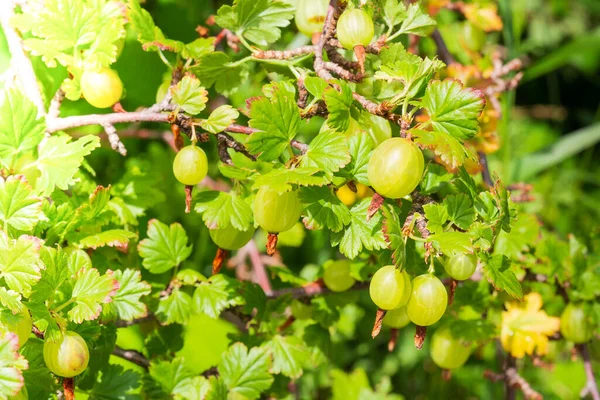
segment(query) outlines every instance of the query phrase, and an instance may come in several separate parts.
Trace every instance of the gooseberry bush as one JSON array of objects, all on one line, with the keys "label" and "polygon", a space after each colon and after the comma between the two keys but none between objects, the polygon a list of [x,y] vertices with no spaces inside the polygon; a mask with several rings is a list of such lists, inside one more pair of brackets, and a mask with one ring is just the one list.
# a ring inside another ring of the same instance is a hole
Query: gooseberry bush
[{"label": "gooseberry bush", "polygon": [[[447,10],[455,19],[437,18],[442,6],[389,0],[360,1],[238,0],[221,6],[182,41],[170,37],[151,5],[133,0],[28,0],[1,4],[3,56],[11,61],[2,77],[0,108],[0,398],[163,399],[242,399],[275,398],[398,399],[407,391],[436,397],[427,384],[443,376],[465,396],[499,398],[498,392],[520,389],[528,399],[552,390],[527,383],[524,359],[557,361],[575,347],[591,370],[589,343],[599,334],[598,260],[583,240],[561,238],[518,203],[527,200],[526,184],[507,185],[488,169],[487,155],[498,149],[496,130],[502,97],[519,83],[519,60],[502,61],[493,33],[503,27],[493,4],[474,2]],[[444,41],[454,40],[462,61],[457,63]],[[592,370],[584,389],[597,395]],[[408,367],[419,371],[420,380],[406,379]],[[488,387],[471,393],[473,379]],[[161,80],[147,73],[159,69]]]}]

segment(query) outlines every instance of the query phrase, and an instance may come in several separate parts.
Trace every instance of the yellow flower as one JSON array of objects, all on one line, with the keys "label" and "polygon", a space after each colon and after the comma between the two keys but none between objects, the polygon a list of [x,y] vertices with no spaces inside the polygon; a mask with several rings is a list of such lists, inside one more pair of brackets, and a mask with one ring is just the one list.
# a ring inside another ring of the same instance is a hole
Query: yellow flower
[{"label": "yellow flower", "polygon": [[542,299],[540,294],[534,292],[525,296],[524,302],[513,301],[505,303],[506,311],[502,313],[502,318],[501,341],[504,349],[514,357],[521,358],[526,354],[532,355],[535,349],[538,355],[546,354],[548,343],[548,337],[556,333],[560,327],[560,319],[556,317],[550,317],[542,309]]}]

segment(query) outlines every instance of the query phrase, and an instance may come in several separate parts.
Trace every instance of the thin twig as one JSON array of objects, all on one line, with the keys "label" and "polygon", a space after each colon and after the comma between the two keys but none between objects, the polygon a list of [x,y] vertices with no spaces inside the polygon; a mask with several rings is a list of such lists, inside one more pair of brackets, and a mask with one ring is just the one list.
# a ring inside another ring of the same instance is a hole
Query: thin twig
[{"label": "thin twig", "polygon": [[4,33],[11,55],[11,60],[12,68],[18,72],[17,76],[21,82],[25,94],[34,104],[38,110],[38,117],[44,116],[46,112],[43,97],[31,61],[26,54],[23,48],[21,37],[11,25],[10,21],[14,14],[14,5],[12,1],[6,0],[0,1],[0,25]]},{"label": "thin twig", "polygon": [[[256,157],[250,153],[248,151],[244,145],[238,142],[232,137],[226,133],[222,132],[216,135],[216,137],[220,147],[219,155],[220,155],[223,162],[227,164],[231,164],[231,159],[226,151],[227,147],[231,148],[237,152],[242,154],[248,158],[254,161],[256,160]],[[224,153],[220,150],[224,149]]]},{"label": "thin twig", "polygon": [[277,50],[258,50],[251,54],[255,59],[269,59],[284,60],[293,58],[307,54],[315,52],[316,46],[309,45],[296,48],[297,49],[279,51]]},{"label": "thin twig", "polygon": [[454,58],[449,51],[438,29],[435,29],[431,36],[433,39],[437,47],[437,52],[440,58],[444,63],[448,65],[452,64],[456,62]]},{"label": "thin twig", "polygon": [[[301,287],[278,289],[274,290],[268,297],[271,298],[275,298],[283,296],[290,295],[294,298],[300,298],[311,297],[331,293],[329,289],[322,285],[306,285],[308,286]],[[369,287],[369,282],[361,282],[356,284],[348,290],[363,290]]]},{"label": "thin twig", "polygon": [[325,44],[333,35],[335,28],[335,15],[338,3],[338,0],[330,0],[321,36],[316,46],[315,51],[314,69],[318,76],[326,80],[334,79],[333,76],[324,68],[323,52]]},{"label": "thin twig", "polygon": [[124,145],[121,141],[114,125],[108,123],[102,124],[102,125],[107,135],[110,144],[112,149],[116,151],[123,156],[127,156],[127,151]]},{"label": "thin twig", "polygon": [[580,393],[580,397],[583,398],[590,395],[593,400],[600,400],[600,395],[597,383],[594,375],[592,362],[591,359],[589,349],[587,344],[582,344],[577,346],[580,353],[583,359],[586,376],[586,384]]},{"label": "thin twig", "polygon": [[267,274],[264,264],[261,259],[260,254],[254,240],[251,240],[246,246],[253,268],[257,283],[259,284],[267,296],[271,296],[274,292]]},{"label": "thin twig", "polygon": [[51,133],[72,128],[90,125],[98,125],[124,123],[141,122],[160,122],[165,123],[169,122],[170,118],[169,114],[164,113],[152,112],[147,109],[142,111],[121,113],[101,114],[93,114],[60,118],[47,121],[47,132]]},{"label": "thin twig", "polygon": [[488,187],[490,187],[494,186],[494,184],[490,173],[489,166],[487,158],[487,155],[483,152],[478,152],[478,156],[480,164],[482,168],[481,174],[483,180]]},{"label": "thin twig", "polygon": [[60,107],[65,97],[65,93],[62,89],[58,89],[51,101],[48,112],[47,117],[47,118],[52,119],[58,118],[60,114]]},{"label": "thin twig", "polygon": [[146,370],[150,367],[150,362],[144,355],[137,351],[133,350],[126,350],[116,345],[113,350],[112,354],[129,361],[146,369]]}]

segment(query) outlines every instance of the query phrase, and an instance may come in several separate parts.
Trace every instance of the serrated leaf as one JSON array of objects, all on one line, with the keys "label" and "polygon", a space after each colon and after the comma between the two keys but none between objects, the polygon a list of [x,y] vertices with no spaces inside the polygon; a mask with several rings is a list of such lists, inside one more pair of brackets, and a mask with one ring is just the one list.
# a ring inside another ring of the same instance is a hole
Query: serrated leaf
[{"label": "serrated leaf", "polygon": [[367,171],[371,153],[375,146],[374,142],[368,133],[361,132],[352,136],[348,139],[348,143],[352,160],[352,161],[338,174],[368,186],[370,185],[367,176]]},{"label": "serrated leaf", "polygon": [[210,384],[208,379],[202,376],[196,376],[192,377],[186,378],[178,383],[173,389],[171,393],[179,398],[188,400],[205,399],[207,395],[211,388]]},{"label": "serrated leaf", "polygon": [[0,304],[8,309],[15,314],[21,311],[23,306],[21,302],[21,298],[22,298],[20,294],[12,290],[8,290],[4,287],[0,287]]},{"label": "serrated leaf", "polygon": [[194,75],[186,74],[175,86],[170,88],[173,100],[173,102],[187,113],[193,115],[199,114],[206,106],[208,92],[200,85],[200,81]]},{"label": "serrated leaf", "polygon": [[389,249],[392,251],[392,260],[394,261],[394,265],[398,268],[403,268],[406,260],[406,246],[402,232],[403,225],[401,223],[398,214],[394,211],[393,207],[384,205],[381,209],[383,217],[383,234]]},{"label": "serrated leaf", "polygon": [[28,369],[28,362],[19,352],[19,340],[17,335],[13,333],[8,333],[3,335],[0,339],[0,397],[7,398],[16,395],[24,384],[22,370]]},{"label": "serrated leaf", "polygon": [[325,130],[317,135],[309,144],[307,152],[300,157],[300,166],[307,167],[314,167],[318,168],[328,176],[338,171],[350,162],[351,158],[346,136],[343,134],[328,130]]},{"label": "serrated leaf", "polygon": [[469,234],[461,232],[441,232],[431,235],[427,238],[427,242],[433,243],[434,247],[443,253],[447,256],[451,256],[456,253],[473,253],[472,237]]},{"label": "serrated leaf", "polygon": [[423,206],[423,207],[427,221],[427,227],[430,232],[435,234],[443,232],[445,225],[448,220],[449,215],[445,205],[443,204],[430,203]]},{"label": "serrated leaf", "polygon": [[405,19],[407,15],[406,8],[402,1],[396,0],[378,0],[380,7],[383,12],[383,18],[387,26],[391,28],[399,24]]},{"label": "serrated leaf", "polygon": [[136,398],[136,390],[141,384],[141,378],[140,374],[130,369],[126,370],[121,366],[111,364],[103,368],[90,393],[89,400],[134,400]]},{"label": "serrated leaf", "polygon": [[200,59],[201,57],[214,51],[214,43],[217,37],[207,37],[205,38],[199,38],[191,42],[186,44],[181,54],[185,58],[192,58],[196,60]]},{"label": "serrated leaf", "polygon": [[324,91],[323,97],[325,101],[329,115],[327,121],[329,127],[339,132],[346,132],[348,129],[350,121],[350,109],[353,103],[352,90],[346,83],[337,80],[337,84],[341,90],[340,92],[335,88],[331,86],[327,87]]},{"label": "serrated leaf", "polygon": [[233,306],[243,304],[243,299],[239,294],[239,282],[224,275],[223,274],[214,275],[207,281],[199,284],[194,292],[192,301],[194,312],[199,313],[203,313],[212,318],[218,318],[222,311],[227,308]]},{"label": "serrated leaf", "polygon": [[300,199],[305,207],[306,216],[304,219],[305,226],[309,229],[319,229],[326,228],[334,232],[342,230],[344,226],[349,224],[351,219],[351,213],[347,206],[333,193],[329,187],[302,187],[299,192]]},{"label": "serrated leaf", "polygon": [[366,220],[367,212],[371,198],[366,198],[353,206],[350,211],[352,217],[349,225],[339,232],[333,233],[331,237],[331,244],[335,246],[339,245],[340,252],[352,260],[362,251],[363,247],[370,251],[388,248],[382,230],[382,221],[381,214],[377,213],[368,221]]},{"label": "serrated leaf", "polygon": [[42,244],[41,239],[34,237],[24,235],[15,240],[9,239],[7,235],[4,231],[0,231],[0,276],[4,278],[5,282],[9,289],[16,291],[26,297],[30,296],[32,288],[41,278],[41,270],[44,266],[41,262],[39,254]]},{"label": "serrated leaf", "polygon": [[248,66],[245,64],[239,64],[235,65],[229,64],[230,60],[229,56],[222,52],[213,52],[204,55],[199,59],[195,67],[191,68],[192,72],[197,76],[205,87],[208,88],[214,85],[217,92],[226,96],[228,96],[236,91],[245,80],[248,74]]},{"label": "serrated leaf", "polygon": [[491,187],[491,192],[495,200],[496,206],[499,212],[498,214],[500,226],[505,232],[510,233],[511,231],[511,213],[509,196],[509,192],[499,179],[498,179],[492,188]]},{"label": "serrated leaf", "polygon": [[34,196],[32,189],[26,181],[24,177],[17,177],[11,176],[5,179],[0,176],[0,219],[3,229],[8,232],[21,231],[31,231],[37,224],[41,220],[47,219],[42,211],[42,200]]},{"label": "serrated leaf", "polygon": [[183,52],[186,48],[183,42],[167,39],[161,29],[156,26],[149,12],[143,9],[140,5],[138,0],[129,0],[128,5],[127,16],[132,26],[137,34],[138,41],[142,44],[142,48],[146,51],[154,51],[165,50],[178,53]]},{"label": "serrated leaf", "polygon": [[295,185],[302,186],[322,186],[331,181],[319,168],[313,167],[298,167],[293,169],[280,168],[274,169],[267,173],[256,178],[253,189],[257,189],[266,185],[271,190],[283,193],[292,190]]},{"label": "serrated leaf", "polygon": [[[472,237],[474,239],[473,243],[474,247],[478,248],[484,251],[489,250],[491,246],[493,238],[493,233],[492,228],[480,222],[476,222],[469,228],[469,233]],[[495,247],[499,246],[497,243]]]},{"label": "serrated leaf", "polygon": [[480,90],[468,88],[463,88],[462,82],[452,79],[446,79],[442,81],[434,80],[429,83],[422,101],[423,106],[427,111],[430,117],[430,123],[435,131],[440,131],[450,134],[461,141],[472,137],[477,133],[478,127],[478,123],[477,119],[481,113],[485,104],[484,95]]},{"label": "serrated leaf", "polygon": [[471,200],[465,193],[460,193],[456,195],[446,197],[444,201],[448,214],[448,220],[463,230],[467,230],[475,220],[476,216]]},{"label": "serrated leaf", "polygon": [[309,349],[301,338],[294,336],[287,336],[275,335],[271,340],[264,345],[272,356],[272,363],[271,372],[277,374],[282,374],[293,379],[299,378],[303,373],[303,369],[310,359],[311,354]]},{"label": "serrated leaf", "polygon": [[419,36],[425,36],[430,33],[437,24],[435,20],[431,18],[428,14],[422,11],[419,3],[414,3],[409,5],[406,14],[406,16],[399,29],[400,33],[405,34],[411,34]]},{"label": "serrated leaf", "polygon": [[521,285],[513,272],[510,268],[511,262],[505,255],[495,255],[488,260],[484,268],[484,271],[487,278],[497,290],[503,290],[512,296],[520,300],[523,300],[523,295]]},{"label": "serrated leaf", "polygon": [[43,246],[40,253],[41,260],[45,266],[45,270],[40,281],[34,286],[31,296],[32,301],[44,302],[54,294],[65,280],[69,277],[68,258],[67,254],[60,247],[54,248]]},{"label": "serrated leaf", "polygon": [[218,366],[218,370],[221,378],[228,388],[230,393],[235,393],[244,396],[249,399],[255,399],[259,397],[262,392],[270,387],[274,379],[269,373],[269,358],[265,348],[255,347],[249,350],[244,344],[238,342],[233,344],[223,356],[221,361]]},{"label": "serrated leaf", "polygon": [[104,246],[123,248],[127,248],[129,241],[137,237],[137,235],[133,232],[120,229],[111,229],[97,234],[88,236],[78,241],[79,246],[85,249],[89,248],[96,249],[100,247],[106,247]]},{"label": "serrated leaf", "polygon": [[100,314],[102,310],[102,303],[107,303],[111,302],[119,287],[119,282],[114,278],[112,270],[108,270],[104,275],[100,275],[97,269],[93,268],[86,270],[81,270],[76,278],[72,293],[72,299],[76,304],[73,308],[69,310],[68,315],[71,321],[80,324],[85,320],[91,321],[97,318]]},{"label": "serrated leaf", "polygon": [[252,153],[259,155],[259,159],[267,161],[271,161],[277,158],[289,145],[290,140],[293,139],[298,131],[300,122],[300,114],[293,94],[286,90],[283,84],[277,83],[272,86],[271,98],[262,97],[252,103],[250,111],[250,119],[249,124],[251,127],[259,130],[251,135],[247,143],[248,150]]},{"label": "serrated leaf", "polygon": [[189,378],[194,376],[193,372],[186,368],[184,358],[182,357],[178,357],[170,361],[155,361],[150,364],[149,375],[158,383],[167,394],[171,394],[178,385]]},{"label": "serrated leaf", "polygon": [[38,148],[38,153],[37,168],[40,170],[41,174],[36,183],[36,191],[41,193],[45,196],[50,195],[56,187],[62,190],[67,190],[69,185],[76,183],[73,177],[82,164],[84,157],[89,154],[96,148],[100,146],[100,137],[92,135],[84,136],[75,141],[71,141],[71,137],[67,135],[57,135],[44,139],[40,144]]},{"label": "serrated leaf", "polygon": [[119,288],[114,296],[112,306],[116,309],[119,320],[130,321],[147,315],[147,306],[139,300],[143,296],[149,295],[151,291],[151,285],[142,280],[141,271],[133,269],[127,269],[125,270],[118,270],[114,272],[114,278],[119,282]]},{"label": "serrated leaf", "polygon": [[167,271],[182,263],[191,254],[192,246],[187,246],[188,238],[186,233],[182,226],[178,223],[174,223],[169,226],[155,219],[149,221],[148,228],[148,237],[140,242],[138,246],[139,255],[144,259],[142,263],[144,267],[154,274],[159,274]]},{"label": "serrated leaf", "polygon": [[238,0],[231,6],[225,5],[220,8],[215,19],[216,23],[221,27],[229,29],[235,33],[258,45],[265,46],[278,40],[281,35],[280,28],[288,26],[294,14],[294,7],[290,4],[272,0]]},{"label": "serrated leaf", "polygon": [[414,138],[415,143],[416,143],[422,147],[430,149],[438,156],[439,156],[444,165],[448,170],[453,171],[462,165],[463,165],[468,156],[468,154],[463,144],[454,137],[447,133],[434,131],[427,131],[414,129],[410,131]]},{"label": "serrated leaf", "polygon": [[252,225],[253,219],[253,214],[250,205],[238,195],[232,192],[212,191],[202,191],[195,198],[195,211],[202,214],[202,218],[206,225],[209,229],[224,228],[231,226],[242,231],[246,230]]},{"label": "serrated leaf", "polygon": [[37,115],[38,111],[35,105],[21,92],[14,89],[8,89],[0,99],[0,135],[0,159],[5,166],[10,166],[14,157],[35,148],[42,140],[44,136],[44,131],[46,127],[43,119],[38,119]]},{"label": "serrated leaf", "polygon": [[157,315],[160,321],[165,324],[169,324],[173,323],[184,324],[188,321],[191,310],[192,302],[191,296],[177,288],[172,291],[167,297],[162,297],[160,298],[157,310]]},{"label": "serrated leaf", "polygon": [[325,89],[329,86],[325,80],[317,76],[308,76],[304,78],[304,85],[308,92],[316,98],[320,99],[323,95]]},{"label": "serrated leaf", "polygon": [[200,126],[205,130],[214,134],[218,133],[223,131],[236,120],[239,116],[239,112],[235,109],[229,105],[222,105],[214,110],[210,115],[208,119],[200,121]]}]

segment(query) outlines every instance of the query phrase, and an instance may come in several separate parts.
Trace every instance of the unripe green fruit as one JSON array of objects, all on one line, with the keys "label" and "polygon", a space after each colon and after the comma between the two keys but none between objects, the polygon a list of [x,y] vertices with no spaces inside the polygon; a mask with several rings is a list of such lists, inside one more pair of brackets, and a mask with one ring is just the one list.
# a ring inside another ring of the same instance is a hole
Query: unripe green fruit
[{"label": "unripe green fruit", "polygon": [[9,311],[5,311],[2,315],[1,330],[4,332],[12,332],[18,336],[19,347],[23,346],[28,340],[31,334],[32,328],[32,319],[27,307],[23,306],[22,310],[18,314],[14,315]]},{"label": "unripe green fruit", "polygon": [[475,271],[477,266],[477,258],[475,255],[471,255],[460,253],[452,256],[447,260],[444,266],[446,271],[453,279],[461,281],[467,279],[471,277]]},{"label": "unripe green fruit", "polygon": [[303,207],[296,191],[292,191],[279,193],[264,186],[259,189],[255,198],[253,207],[255,219],[261,228],[270,233],[277,233],[286,231],[292,228],[299,218],[302,212]]},{"label": "unripe green fruit", "polygon": [[385,310],[393,310],[407,303],[410,293],[410,279],[408,275],[405,271],[401,272],[393,265],[389,265],[381,268],[375,273],[370,283],[369,291],[372,301],[376,304],[378,308]]},{"label": "unripe green fruit", "polygon": [[87,344],[80,335],[72,331],[67,331],[64,336],[55,342],[48,340],[44,342],[43,352],[44,360],[48,369],[53,373],[58,376],[69,378],[79,375],[87,368],[89,361],[89,352]]},{"label": "unripe green fruit", "polygon": [[323,278],[325,285],[331,290],[335,292],[342,292],[347,290],[355,284],[356,280],[350,276],[350,268],[351,264],[349,260],[337,260],[326,265]]},{"label": "unripe green fruit", "polygon": [[105,108],[113,106],[121,98],[123,90],[123,85],[119,77],[115,71],[109,68],[104,68],[97,71],[85,71],[82,75],[80,84],[83,97],[93,106],[99,108]]},{"label": "unripe green fruit", "polygon": [[296,7],[295,22],[297,27],[300,32],[309,37],[310,37],[315,33],[322,32],[328,8],[329,0],[297,0]]},{"label": "unripe green fruit", "polygon": [[226,250],[235,250],[239,249],[248,243],[253,237],[255,230],[253,226],[245,231],[238,230],[231,225],[225,228],[213,229],[209,231],[210,236],[214,243],[220,248]]},{"label": "unripe green fruit", "polygon": [[468,359],[472,348],[459,339],[455,338],[449,328],[444,327],[437,330],[433,335],[430,354],[435,364],[444,369],[455,369],[461,367]]},{"label": "unripe green fruit", "polygon": [[373,22],[369,15],[360,9],[348,9],[343,12],[338,21],[337,28],[337,38],[345,49],[354,49],[354,47],[359,45],[366,46],[370,43],[374,35],[374,27]]},{"label": "unripe green fruit", "polygon": [[575,343],[580,344],[590,341],[593,335],[594,327],[590,320],[590,317],[586,313],[585,308],[580,304],[569,303],[563,312],[560,319],[560,329],[562,334],[566,339]]},{"label": "unripe green fruit", "polygon": [[381,324],[388,326],[392,328],[398,329],[402,328],[406,326],[411,322],[407,314],[407,308],[405,305],[398,308],[391,310],[387,311]]},{"label": "unripe green fruit", "polygon": [[437,322],[443,315],[446,309],[448,301],[448,297],[447,292],[443,284],[438,278],[431,274],[424,274],[415,278],[412,282],[412,293],[408,302],[407,311],[410,320],[417,325],[422,326],[428,326]]},{"label": "unripe green fruit", "polygon": [[367,173],[370,184],[381,196],[394,199],[402,198],[412,192],[417,186],[421,180],[424,169],[424,159],[421,151],[416,144],[409,140],[402,138],[391,138],[380,144],[373,153],[369,162]]},{"label": "unripe green fruit", "polygon": [[186,185],[195,185],[201,182],[207,174],[208,170],[208,161],[205,152],[200,148],[194,145],[190,145],[182,148],[177,154],[173,163],[173,171],[175,176],[178,181]]}]

